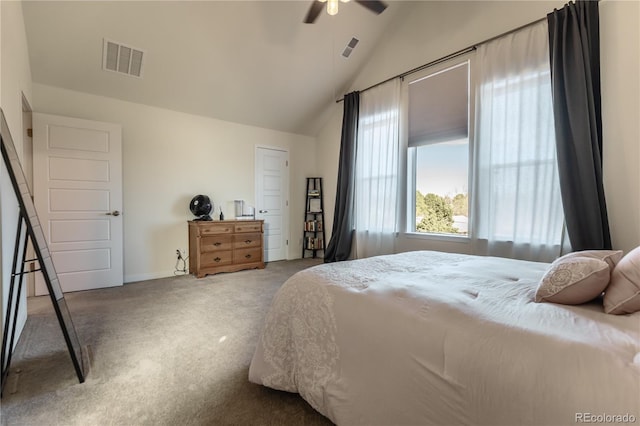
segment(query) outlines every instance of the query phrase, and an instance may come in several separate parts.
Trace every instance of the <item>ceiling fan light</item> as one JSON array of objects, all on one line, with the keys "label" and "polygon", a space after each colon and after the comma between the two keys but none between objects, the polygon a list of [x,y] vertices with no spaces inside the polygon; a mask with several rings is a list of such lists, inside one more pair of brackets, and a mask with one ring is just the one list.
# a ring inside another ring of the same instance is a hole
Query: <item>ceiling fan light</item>
[{"label": "ceiling fan light", "polygon": [[338,0],[328,0],[327,5],[327,13],[332,16],[337,14],[338,12]]}]

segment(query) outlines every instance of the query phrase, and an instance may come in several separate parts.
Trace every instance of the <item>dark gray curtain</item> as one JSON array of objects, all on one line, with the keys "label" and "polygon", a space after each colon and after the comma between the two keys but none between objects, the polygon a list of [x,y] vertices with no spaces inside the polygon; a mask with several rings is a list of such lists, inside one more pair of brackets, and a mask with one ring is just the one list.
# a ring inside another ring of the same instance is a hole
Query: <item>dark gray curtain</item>
[{"label": "dark gray curtain", "polygon": [[567,230],[573,250],[600,249],[611,249],[611,242],[602,176],[602,136],[598,1],[580,1],[568,3],[560,10],[555,10],[547,16],[549,36],[554,115],[560,184]]},{"label": "dark gray curtain", "polygon": [[347,260],[350,256],[354,231],[354,198],[355,176],[356,142],[358,129],[359,107],[359,92],[355,91],[344,96],[344,107],[339,165],[332,235],[326,250],[324,258],[324,263]]}]

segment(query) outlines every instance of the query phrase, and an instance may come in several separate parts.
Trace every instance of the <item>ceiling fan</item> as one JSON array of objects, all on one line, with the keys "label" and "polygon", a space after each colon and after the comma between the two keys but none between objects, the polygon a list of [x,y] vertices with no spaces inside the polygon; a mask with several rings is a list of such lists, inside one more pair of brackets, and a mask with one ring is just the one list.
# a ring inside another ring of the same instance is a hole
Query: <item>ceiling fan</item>
[{"label": "ceiling fan", "polygon": [[[314,0],[310,7],[308,12],[304,20],[304,23],[311,24],[315,22],[323,8],[324,3],[327,3],[327,13],[330,15],[334,15],[338,13],[338,0]],[[387,6],[383,1],[375,0],[355,0],[355,2],[363,6],[376,14],[380,14],[385,10]],[[347,2],[350,0],[339,0],[343,2]]]}]

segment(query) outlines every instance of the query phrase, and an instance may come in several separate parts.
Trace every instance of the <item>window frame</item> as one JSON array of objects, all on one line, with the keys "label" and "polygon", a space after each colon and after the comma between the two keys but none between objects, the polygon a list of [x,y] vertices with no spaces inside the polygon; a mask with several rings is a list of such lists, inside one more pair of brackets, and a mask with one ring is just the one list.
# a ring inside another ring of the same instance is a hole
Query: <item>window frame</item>
[{"label": "window frame", "polygon": [[[370,115],[365,118],[361,115],[359,119],[359,124],[358,135],[362,135],[364,140],[365,132],[372,132],[374,135],[382,126],[379,124],[386,121],[388,115],[392,115],[400,122],[402,119],[402,106],[397,109],[391,109],[385,110],[383,114],[379,114],[382,118],[377,115]],[[373,183],[374,182],[385,182],[394,178],[394,174],[370,174],[364,178],[360,177],[360,173],[356,171],[355,176],[355,183],[356,187],[364,186],[361,182]],[[382,227],[393,226],[393,233],[398,234],[399,227],[398,218],[391,223],[385,223]],[[402,162],[399,163],[397,173],[397,180],[402,182]],[[360,224],[363,216],[359,213],[355,213],[355,222]],[[401,203],[403,198],[397,195],[395,204]],[[368,220],[366,232],[371,231],[370,227],[372,222]],[[401,134],[399,135],[398,143],[402,144]],[[398,207],[395,213],[400,214],[400,208]],[[358,167],[358,159],[355,166]],[[358,202],[358,196],[354,202]],[[395,188],[402,184],[400,182]],[[398,157],[403,157],[399,153]]]},{"label": "window frame", "polygon": [[[475,52],[470,52],[454,58],[447,60],[405,77],[402,81],[402,106],[401,135],[404,151],[402,172],[406,174],[402,191],[405,201],[402,205],[400,214],[401,222],[399,228],[403,236],[412,239],[423,239],[428,240],[470,243],[473,237],[474,224],[473,211],[475,200],[473,183],[474,167],[474,142],[475,100],[474,67],[473,56]],[[468,143],[469,147],[468,164],[468,206],[469,210],[468,223],[468,231],[466,235],[442,233],[416,232],[415,227],[416,159],[418,148],[408,147],[409,125],[408,121],[409,109],[409,85],[433,75],[461,66],[466,63],[468,67],[468,96],[469,100],[468,111]]]},{"label": "window frame", "polygon": [[[554,156],[539,160],[531,159],[523,161],[518,161],[508,160],[498,164],[494,163],[491,167],[491,171],[499,171],[516,168],[522,170],[528,167],[535,167],[546,166],[557,167],[557,157]],[[535,69],[526,73],[516,75],[516,80],[522,81],[530,85],[534,88],[537,87],[537,82],[541,75],[547,75],[551,78],[551,70],[541,70]],[[508,96],[509,81],[513,81],[513,75],[509,74],[503,77],[500,81],[501,84],[497,87],[501,96]],[[497,243],[511,243],[514,239],[513,234],[495,232],[492,236]],[[560,240],[551,242],[533,239],[527,244],[538,245],[563,245],[563,237],[561,234]],[[479,238],[486,239],[485,235],[480,236],[476,235]],[[478,90],[482,89],[481,82]],[[549,89],[551,89],[551,80],[550,85]]]}]

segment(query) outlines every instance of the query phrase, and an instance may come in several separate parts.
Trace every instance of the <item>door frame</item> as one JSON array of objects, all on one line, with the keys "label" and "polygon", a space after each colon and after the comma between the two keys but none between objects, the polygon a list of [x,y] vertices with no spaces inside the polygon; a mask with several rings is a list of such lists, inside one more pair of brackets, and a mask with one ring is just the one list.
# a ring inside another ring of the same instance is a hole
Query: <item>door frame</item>
[{"label": "door frame", "polygon": [[254,198],[256,213],[259,209],[258,202],[258,196],[257,192],[258,184],[258,165],[257,158],[259,149],[265,149],[283,152],[286,153],[287,168],[286,179],[284,186],[283,192],[286,196],[283,220],[284,227],[286,232],[284,234],[288,243],[286,247],[285,259],[288,260],[291,258],[289,252],[291,245],[291,234],[290,211],[290,191],[291,169],[290,152],[288,148],[260,144],[256,144],[254,148]]},{"label": "door frame", "polygon": [[[108,122],[47,113],[33,113],[33,151],[34,173],[33,179],[34,191],[34,204],[44,212],[48,209],[49,201],[47,193],[49,189],[49,179],[43,177],[49,166],[36,168],[36,164],[42,166],[42,162],[48,163],[49,149],[39,145],[49,139],[43,139],[44,129],[53,124],[63,127],[71,127],[109,132],[110,138],[110,146],[118,148],[114,151],[110,149],[109,154],[116,152],[115,163],[110,163],[109,170],[109,176],[118,176],[119,184],[115,190],[111,187],[109,197],[109,210],[119,210],[116,226],[113,215],[109,217],[109,230],[118,236],[119,243],[110,246],[98,247],[98,249],[118,248],[117,252],[111,252],[109,265],[114,272],[111,276],[103,277],[107,281],[101,281],[100,285],[83,288],[72,288],[64,283],[60,272],[58,273],[63,292],[68,292],[122,286],[124,282],[124,219],[121,215],[124,208],[124,191],[122,145],[122,125],[118,123]],[[36,296],[49,294],[47,290],[39,276],[36,276],[35,289]],[[41,223],[45,235],[48,241],[51,235],[49,211]],[[71,251],[67,248],[56,247],[53,242],[47,241],[52,257],[56,254]],[[96,211],[89,212],[98,218],[103,213]],[[91,250],[96,248],[87,247],[86,250]],[[41,203],[46,203],[43,209]],[[102,269],[93,269],[94,272]],[[83,273],[88,271],[76,271]],[[70,156],[80,158],[75,155]]]},{"label": "door frame", "polygon": [[[23,152],[23,166],[27,183],[33,198],[34,191],[33,184],[33,110],[24,92],[21,93],[22,101]],[[35,296],[35,274],[28,273],[25,280],[26,284],[26,293],[27,297]],[[35,254],[32,243],[29,241],[28,245],[27,256],[28,259],[35,259]],[[27,270],[32,271],[36,270],[36,262],[33,260],[27,263]]]}]

